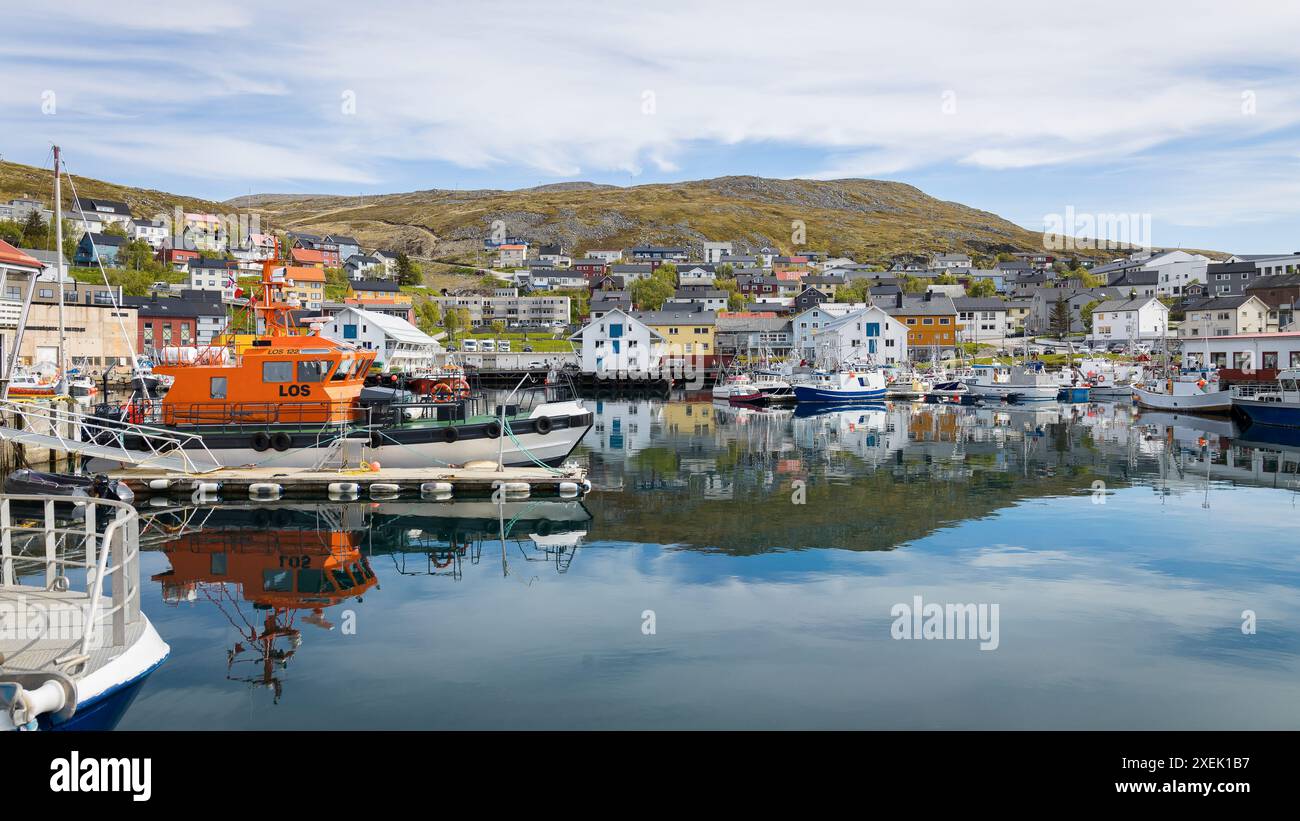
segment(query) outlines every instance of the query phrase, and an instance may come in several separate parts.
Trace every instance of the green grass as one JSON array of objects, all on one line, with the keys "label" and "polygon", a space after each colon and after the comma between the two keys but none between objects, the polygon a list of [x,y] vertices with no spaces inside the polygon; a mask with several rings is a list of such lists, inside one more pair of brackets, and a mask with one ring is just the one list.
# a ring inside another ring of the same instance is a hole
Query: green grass
[{"label": "green grass", "polygon": [[572,345],[566,338],[540,333],[529,333],[526,338],[522,332],[509,332],[501,334],[489,332],[478,332],[457,336],[457,343],[464,339],[484,339],[509,340],[511,344],[511,353],[524,353],[523,347],[527,345],[532,347],[534,353],[555,353],[559,352],[568,353],[573,351]]}]

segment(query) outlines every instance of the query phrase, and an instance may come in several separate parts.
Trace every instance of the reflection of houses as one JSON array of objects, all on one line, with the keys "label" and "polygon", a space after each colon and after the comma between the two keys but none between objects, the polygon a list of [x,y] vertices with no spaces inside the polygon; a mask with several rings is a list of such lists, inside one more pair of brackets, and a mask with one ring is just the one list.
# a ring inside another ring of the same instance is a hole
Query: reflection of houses
[{"label": "reflection of houses", "polygon": [[585,445],[598,452],[627,455],[635,454],[652,444],[652,425],[660,423],[663,407],[638,400],[628,401],[614,401],[598,399],[587,404],[592,408],[594,417],[592,430],[584,438]]}]

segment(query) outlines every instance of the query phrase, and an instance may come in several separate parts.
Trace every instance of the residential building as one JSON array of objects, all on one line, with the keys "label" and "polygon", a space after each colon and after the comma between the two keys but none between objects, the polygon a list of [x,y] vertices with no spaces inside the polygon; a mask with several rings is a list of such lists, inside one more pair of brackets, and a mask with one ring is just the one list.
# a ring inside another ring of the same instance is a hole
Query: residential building
[{"label": "residential building", "polygon": [[624,256],[636,261],[654,261],[685,262],[689,260],[689,248],[674,246],[670,247],[656,246],[638,246],[624,252]]},{"label": "residential building", "polygon": [[968,269],[972,266],[972,261],[969,255],[957,253],[950,253],[946,254],[936,254],[931,258],[929,267],[932,269],[949,270],[956,269]]},{"label": "residential building", "polygon": [[147,243],[156,251],[163,247],[168,237],[168,229],[166,223],[161,220],[153,220],[138,218],[131,221],[128,230],[128,236],[134,240],[142,240]]},{"label": "residential building", "polygon": [[189,263],[201,256],[197,250],[165,248],[159,251],[155,258],[177,271],[184,271],[188,270]]},{"label": "residential building", "polygon": [[1093,288],[1064,287],[1040,289],[1032,295],[1030,314],[1024,320],[1025,332],[1030,335],[1050,334],[1059,331],[1054,326],[1054,319],[1058,301],[1065,302],[1070,321],[1067,333],[1082,333],[1086,331],[1083,309],[1092,302],[1129,298],[1129,292],[1116,288]]},{"label": "residential building", "polygon": [[569,338],[578,347],[582,372],[596,375],[603,378],[625,378],[657,373],[668,342],[663,334],[638,317],[620,309],[613,309],[587,324]]},{"label": "residential building", "polygon": [[80,221],[82,215],[94,215],[105,226],[116,224],[128,230],[133,216],[130,208],[125,202],[93,198],[81,198],[74,201],[71,217],[74,224]]},{"label": "residential building", "polygon": [[891,316],[879,306],[868,305],[829,321],[812,336],[815,362],[829,366],[844,363],[860,362],[870,364],[897,365],[907,361],[909,329],[904,323]]},{"label": "residential building", "polygon": [[225,251],[228,244],[227,232],[222,219],[218,215],[186,212],[183,216],[183,236],[185,249],[213,253]]},{"label": "residential building", "polygon": [[558,268],[567,268],[571,266],[572,260],[564,248],[561,244],[545,244],[538,247],[538,259],[552,264]]},{"label": "residential building", "polygon": [[136,346],[141,353],[151,354],[167,347],[194,347],[198,345],[198,320],[201,309],[198,301],[166,297],[154,293],[146,297],[124,297],[125,305],[136,310],[138,319]]},{"label": "residential building", "polygon": [[412,295],[402,292],[397,282],[389,280],[364,279],[350,281],[344,300],[345,304],[356,305],[368,310],[384,313],[402,318],[408,322],[414,322]]},{"label": "residential building", "polygon": [[722,261],[723,257],[731,255],[733,246],[732,242],[709,242],[707,241],[703,243],[703,258],[706,263],[718,264]]},{"label": "residential building", "polygon": [[497,247],[497,257],[493,264],[495,268],[516,268],[525,266],[527,261],[528,247],[526,243],[503,244]]},{"label": "residential building", "polygon": [[324,239],[336,247],[336,253],[338,262],[335,267],[344,263],[352,257],[361,253],[360,243],[353,237],[345,235],[329,235]]},{"label": "residential building", "polygon": [[614,264],[622,259],[622,251],[617,249],[613,250],[605,249],[593,249],[586,252],[586,258],[603,260],[608,266]]},{"label": "residential building", "polygon": [[716,274],[713,264],[703,264],[688,263],[678,266],[677,277],[679,286],[713,286],[716,280]]},{"label": "residential building", "polygon": [[383,370],[410,372],[416,369],[435,366],[443,349],[440,343],[404,319],[385,313],[372,311],[353,305],[342,307],[321,323],[321,335],[332,340],[351,343],[363,349],[377,351],[375,364]]},{"label": "residential building", "polygon": [[793,304],[796,311],[802,311],[831,300],[831,296],[813,287],[806,287],[803,291],[794,298]]},{"label": "residential building", "polygon": [[821,275],[812,274],[802,277],[802,283],[805,288],[814,288],[828,297],[833,299],[840,288],[847,284],[844,276],[837,274],[829,274]]},{"label": "residential building", "polygon": [[791,345],[794,355],[811,362],[815,359],[816,349],[814,342],[815,335],[833,321],[867,307],[868,303],[843,303],[825,302],[796,313],[791,320]]},{"label": "residential building", "polygon": [[[1277,369],[1300,367],[1300,332],[1280,332],[1276,333],[1257,333],[1204,337],[1194,343],[1182,345],[1183,365],[1189,368],[1200,368],[1205,362],[1220,369],[1220,377],[1240,377],[1245,381],[1263,381],[1275,377]],[[1223,369],[1231,369],[1226,374]]]},{"label": "residential building", "polygon": [[199,257],[188,261],[189,289],[201,291],[219,292],[222,300],[234,299],[240,272],[239,262],[234,260]]},{"label": "residential building", "polygon": [[589,305],[589,316],[591,320],[598,319],[613,310],[621,310],[629,313],[633,307],[630,293],[624,290],[597,290],[592,293]]},{"label": "residential building", "polygon": [[583,276],[589,281],[594,281],[604,276],[607,271],[609,263],[603,259],[591,257],[574,260],[571,266],[574,272]]},{"label": "residential building", "polygon": [[76,248],[74,259],[74,265],[81,267],[94,267],[98,264],[108,267],[117,266],[120,251],[127,244],[128,240],[121,236],[88,232],[82,236]]},{"label": "residential building", "polygon": [[892,304],[886,303],[883,307],[888,314],[908,328],[907,343],[909,354],[921,358],[928,358],[931,354],[955,348],[958,342],[959,325],[957,321],[957,311],[952,299],[945,295],[928,292],[918,296],[899,293]]},{"label": "residential building", "polygon": [[1255,265],[1260,274],[1268,276],[1295,273],[1300,273],[1300,252],[1288,254],[1266,254],[1236,255],[1229,258],[1228,262],[1248,261]]},{"label": "residential building", "polygon": [[315,267],[323,270],[326,267],[338,267],[336,266],[328,266],[326,260],[326,252],[317,249],[295,246],[290,253],[290,260],[297,266],[306,266]]},{"label": "residential building", "polygon": [[767,354],[776,357],[788,356],[792,348],[792,319],[769,312],[725,312],[717,315],[715,338],[719,356],[728,360],[737,356],[746,356],[752,359]]},{"label": "residential building", "polygon": [[999,340],[1014,332],[1014,325],[1007,315],[1007,303],[999,298],[973,297],[960,296],[952,300],[957,311],[957,322],[960,329],[959,341],[977,343]]},{"label": "residential building", "polygon": [[443,310],[464,308],[468,311],[471,323],[475,325],[487,324],[496,320],[527,325],[553,325],[557,323],[570,324],[571,298],[566,296],[486,296],[470,294],[466,295],[445,295],[433,298]]},{"label": "residential building", "polygon": [[666,301],[665,306],[666,311],[671,306],[701,306],[710,311],[725,311],[729,305],[730,292],[719,289],[714,289],[703,286],[688,286],[677,289],[674,296]]},{"label": "residential building", "polygon": [[1255,279],[1246,286],[1246,293],[1261,299],[1270,309],[1269,326],[1284,329],[1296,319],[1296,309],[1300,304],[1300,273],[1285,274],[1264,276]]},{"label": "residential building", "polygon": [[1187,303],[1184,307],[1184,319],[1178,330],[1178,338],[1212,337],[1271,332],[1277,328],[1269,328],[1269,306],[1257,297],[1249,295],[1210,297]]},{"label": "residential building", "polygon": [[285,297],[290,301],[297,301],[305,310],[318,311],[324,307],[324,289],[326,278],[323,270],[313,267],[287,266],[284,270],[287,286],[284,290]]},{"label": "residential building", "polygon": [[386,276],[387,270],[384,261],[377,257],[368,255],[354,254],[345,261],[343,268],[348,278],[354,280],[360,280]]},{"label": "residential building", "polygon": [[1208,263],[1206,273],[1206,296],[1233,296],[1245,293],[1246,287],[1254,280],[1267,275],[1261,272],[1253,261],[1238,261],[1236,262]]},{"label": "residential building", "polygon": [[0,203],[0,221],[9,220],[23,225],[32,213],[39,214],[47,225],[53,219],[52,211],[45,208],[42,201],[25,197],[12,199],[7,203]]},{"label": "residential building", "polygon": [[665,340],[664,359],[666,364],[688,361],[706,368],[712,367],[717,364],[717,354],[715,341],[716,323],[716,312],[704,310],[703,306],[694,306],[681,310],[669,306],[659,311],[638,312],[631,315],[658,332]]},{"label": "residential building", "polygon": [[1091,320],[1092,326],[1087,340],[1096,343],[1129,343],[1162,339],[1169,333],[1169,307],[1154,296],[1143,296],[1137,298],[1107,300],[1098,304],[1092,309]]}]

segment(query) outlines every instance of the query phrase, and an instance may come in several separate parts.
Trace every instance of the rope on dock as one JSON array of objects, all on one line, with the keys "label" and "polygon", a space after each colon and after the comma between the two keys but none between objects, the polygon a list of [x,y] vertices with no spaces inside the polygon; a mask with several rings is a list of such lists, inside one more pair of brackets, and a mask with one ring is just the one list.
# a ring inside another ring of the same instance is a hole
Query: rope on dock
[{"label": "rope on dock", "polygon": [[539,459],[526,448],[518,438],[513,431],[508,420],[502,425],[505,432],[518,449],[536,465],[556,476],[564,476],[568,474],[565,471],[553,468]]}]

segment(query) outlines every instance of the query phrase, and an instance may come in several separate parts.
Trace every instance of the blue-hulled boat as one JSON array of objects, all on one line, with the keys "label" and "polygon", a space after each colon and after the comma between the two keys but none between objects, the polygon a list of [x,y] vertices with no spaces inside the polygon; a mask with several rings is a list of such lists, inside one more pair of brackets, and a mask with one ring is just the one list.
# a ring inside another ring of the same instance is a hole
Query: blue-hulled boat
[{"label": "blue-hulled boat", "polygon": [[884,374],[878,369],[864,369],[860,370],[817,371],[813,373],[811,382],[795,385],[793,388],[796,399],[799,403],[817,402],[833,402],[838,403],[883,401],[886,395],[886,384]]},{"label": "blue-hulled boat", "polygon": [[1247,385],[1234,387],[1231,400],[1233,411],[1245,417],[1253,425],[1257,424],[1279,427],[1300,427],[1300,368],[1289,368],[1278,373],[1276,383],[1264,385]]}]

